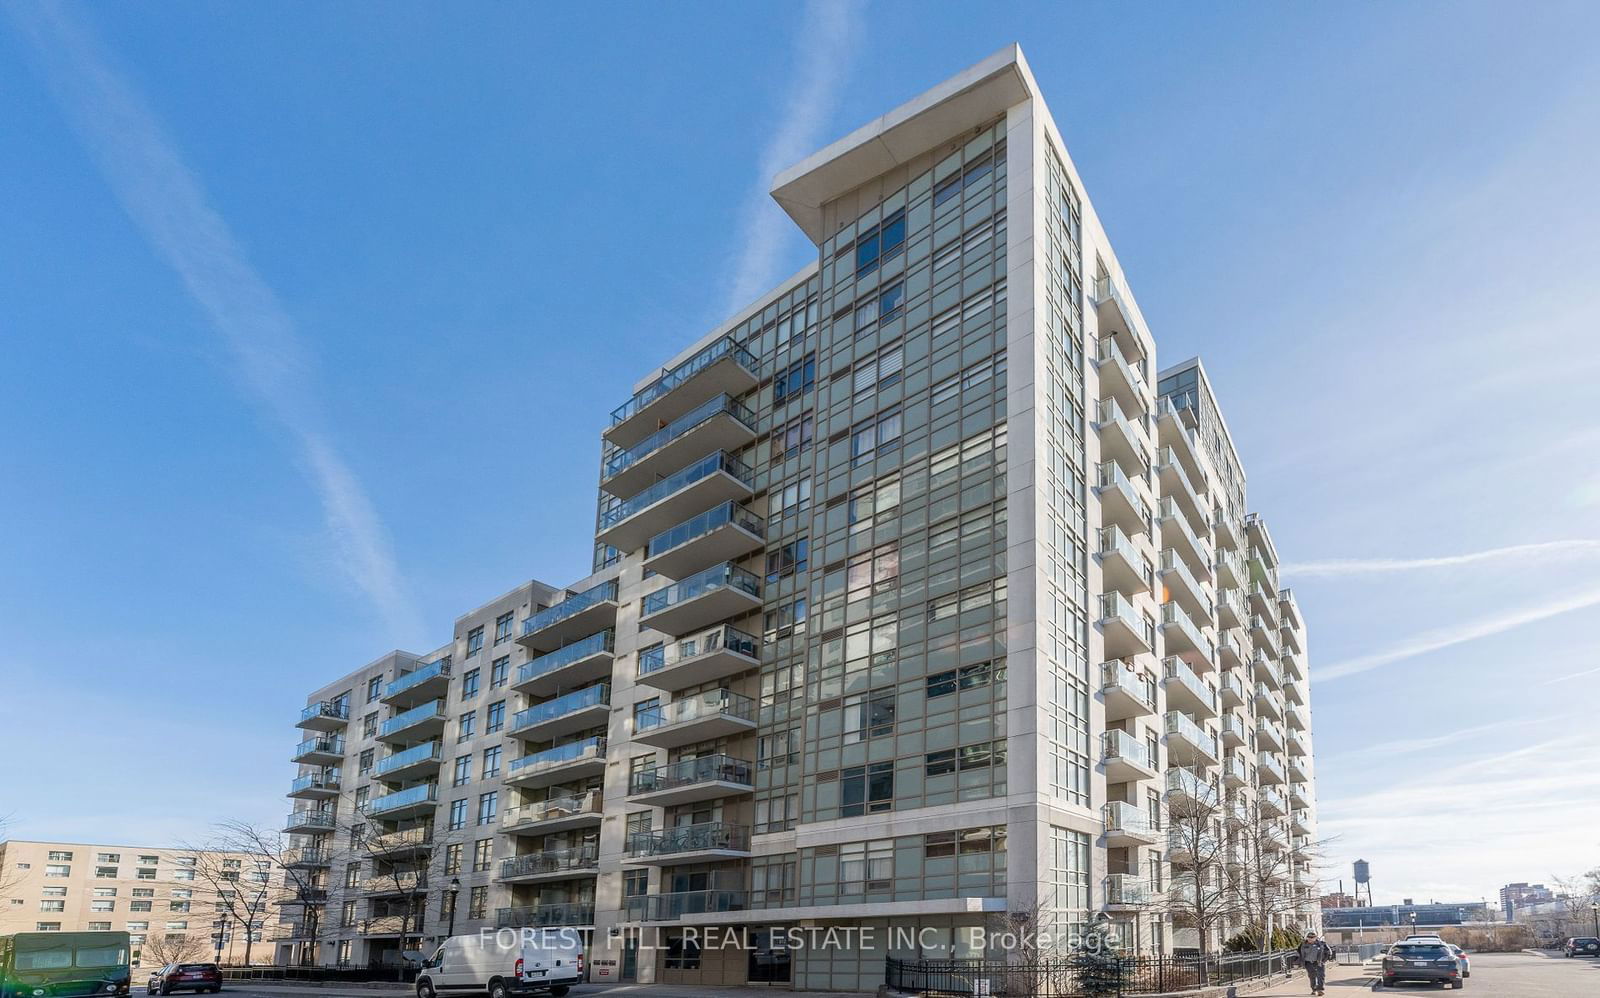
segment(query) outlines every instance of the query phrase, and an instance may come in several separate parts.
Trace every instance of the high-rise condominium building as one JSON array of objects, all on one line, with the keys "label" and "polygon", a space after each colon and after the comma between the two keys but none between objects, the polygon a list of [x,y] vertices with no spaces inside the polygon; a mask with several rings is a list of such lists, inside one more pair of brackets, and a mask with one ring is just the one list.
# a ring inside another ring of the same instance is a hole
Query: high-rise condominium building
[{"label": "high-rise condominium building", "polygon": [[180,848],[93,844],[53,841],[11,840],[0,842],[0,935],[21,932],[127,931],[130,935],[132,961],[138,965],[153,937],[187,938],[183,947],[170,942],[156,954],[183,954],[182,959],[210,960],[219,954],[226,963],[244,963],[247,921],[252,923],[251,961],[270,963],[278,929],[276,907],[282,879],[276,864],[261,855]]},{"label": "high-rise condominium building", "polygon": [[[306,712],[295,829],[330,896],[314,903],[317,961],[382,959],[419,915],[425,940],[488,926],[579,926],[591,931],[594,978],[717,984],[776,979],[811,988],[872,989],[883,980],[885,954],[974,954],[985,930],[1025,923],[1071,933],[1104,912],[1135,949],[1216,948],[1249,917],[1241,911],[1196,927],[1183,899],[1264,868],[1274,923],[1313,924],[1319,911],[1307,851],[1315,832],[1306,641],[1298,604],[1277,582],[1277,554],[1263,518],[1248,511],[1243,466],[1201,363],[1158,367],[1155,344],[1020,51],[1009,47],[781,173],[772,194],[817,247],[817,260],[651,373],[611,415],[602,436],[594,574],[560,590],[534,582],[459,620],[452,643],[423,655],[393,654],[315,693]],[[1215,854],[1169,830],[1177,804],[1201,820]],[[407,895],[395,887],[426,873],[428,889]]]}]

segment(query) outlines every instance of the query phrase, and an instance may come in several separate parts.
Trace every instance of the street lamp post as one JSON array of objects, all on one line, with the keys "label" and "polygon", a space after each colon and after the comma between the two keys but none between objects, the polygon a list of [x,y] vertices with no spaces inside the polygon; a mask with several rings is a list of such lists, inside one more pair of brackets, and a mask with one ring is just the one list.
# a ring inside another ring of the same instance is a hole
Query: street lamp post
[{"label": "street lamp post", "polygon": [[450,905],[448,929],[447,935],[453,936],[456,916],[458,897],[461,885],[458,877],[453,877],[448,887],[450,899]]},{"label": "street lamp post", "polygon": [[1600,937],[1600,901],[1591,905],[1591,910],[1594,921],[1596,935]]}]

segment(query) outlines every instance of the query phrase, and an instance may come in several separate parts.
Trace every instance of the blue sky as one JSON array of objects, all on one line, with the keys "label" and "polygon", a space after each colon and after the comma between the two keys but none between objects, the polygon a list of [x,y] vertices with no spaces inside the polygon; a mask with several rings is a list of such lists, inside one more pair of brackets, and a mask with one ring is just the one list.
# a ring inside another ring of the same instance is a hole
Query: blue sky
[{"label": "blue sky", "polygon": [[1591,177],[1600,145],[1600,7],[1550,3],[1516,11],[1492,4],[1182,5],[634,5],[597,16],[547,5],[207,5],[14,7],[0,21],[0,384],[10,408],[0,427],[0,661],[8,750],[0,760],[12,835],[156,842],[193,837],[197,822],[284,813],[297,695],[392,648],[440,644],[455,614],[532,576],[559,583],[586,573],[601,422],[643,372],[808,259],[807,243],[762,196],[770,172],[1013,40],[1022,42],[1167,361],[1202,353],[1309,624],[1322,815],[1333,879],[1358,855],[1372,861],[1378,897],[1472,897],[1600,864],[1600,733],[1592,723],[1600,614],[1600,432],[1591,387],[1600,376],[1600,193]]}]

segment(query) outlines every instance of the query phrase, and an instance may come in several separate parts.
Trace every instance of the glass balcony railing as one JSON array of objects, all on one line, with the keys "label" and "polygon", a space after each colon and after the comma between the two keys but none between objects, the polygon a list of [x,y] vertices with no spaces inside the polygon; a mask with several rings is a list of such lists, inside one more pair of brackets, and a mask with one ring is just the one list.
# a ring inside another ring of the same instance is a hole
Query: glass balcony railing
[{"label": "glass balcony railing", "polygon": [[1230,735],[1240,742],[1248,742],[1248,732],[1244,722],[1241,718],[1233,714],[1223,714],[1219,721],[1219,726],[1223,735]]},{"label": "glass balcony railing", "polygon": [[1240,759],[1235,757],[1224,760],[1223,765],[1223,776],[1243,784],[1250,784],[1249,767]]},{"label": "glass balcony railing", "polygon": [[1107,662],[1101,664],[1102,692],[1119,689],[1153,711],[1156,700],[1156,684],[1154,679],[1129,668],[1123,662]]},{"label": "glass balcony railing", "polygon": [[1203,565],[1211,562],[1213,556],[1210,545],[1199,538],[1175,501],[1169,496],[1161,499],[1158,504],[1157,517],[1162,523],[1174,523],[1195,555],[1197,561]]},{"label": "glass balcony railing", "polygon": [[1167,548],[1161,552],[1160,571],[1176,575],[1201,606],[1201,613],[1204,619],[1209,620],[1213,617],[1213,604],[1188,566],[1175,549]]},{"label": "glass balcony railing", "polygon": [[1168,735],[1181,738],[1213,757],[1218,756],[1216,738],[1188,716],[1178,711],[1169,711],[1165,717],[1165,730]]},{"label": "glass balcony railing", "polygon": [[305,722],[320,718],[324,718],[337,721],[347,721],[349,716],[348,705],[341,701],[321,701],[305,706],[300,715],[300,721]]},{"label": "glass balcony railing", "polygon": [[597,758],[603,760],[606,749],[606,738],[599,736],[592,736],[584,739],[527,755],[514,760],[508,765],[508,773],[513,776],[522,771],[548,766],[552,767],[586,758]]},{"label": "glass balcony railing", "polygon": [[1261,782],[1286,783],[1284,767],[1281,758],[1272,753],[1263,753],[1258,758],[1257,763],[1258,773],[1275,778],[1270,780],[1262,780]]},{"label": "glass balcony railing", "polygon": [[748,487],[753,482],[753,472],[745,465],[725,452],[719,451],[699,460],[603,512],[599,526],[602,531],[609,528],[696,482],[720,472],[725,472]]},{"label": "glass balcony railing", "polygon": [[626,421],[700,372],[725,357],[731,357],[753,374],[759,371],[759,364],[754,355],[735,342],[731,335],[717,340],[636,393],[631,399],[610,413],[612,427]]},{"label": "glass balcony railing", "polygon": [[1149,881],[1135,874],[1110,874],[1105,877],[1105,904],[1110,905],[1140,905],[1153,902],[1155,893],[1151,888]]},{"label": "glass balcony railing", "polygon": [[641,617],[646,617],[694,599],[721,588],[737,589],[759,600],[761,593],[761,582],[755,575],[730,563],[714,566],[646,596],[642,604]]},{"label": "glass balcony railing", "polygon": [[597,706],[610,704],[610,685],[602,683],[534,705],[513,715],[510,728],[513,733],[571,714]]},{"label": "glass balcony railing", "polygon": [[305,776],[295,779],[291,785],[291,794],[312,790],[323,790],[337,793],[340,789],[340,776],[336,773],[330,774],[317,774]]},{"label": "glass balcony railing", "polygon": [[543,675],[554,672],[566,666],[598,654],[611,653],[614,649],[614,629],[609,629],[564,646],[557,650],[535,658],[520,666],[517,673],[517,684],[521,685]]},{"label": "glass balcony railing", "polygon": [[1106,832],[1120,831],[1127,834],[1142,835],[1152,835],[1159,830],[1159,824],[1153,820],[1149,812],[1131,803],[1120,801],[1111,801],[1102,807],[1103,827]]},{"label": "glass balcony railing", "polygon": [[433,839],[431,826],[420,826],[372,836],[369,841],[367,851],[374,854],[384,854],[397,851],[431,847]]},{"label": "glass balcony railing", "polygon": [[1147,644],[1152,643],[1154,638],[1153,629],[1150,622],[1141,615],[1128,598],[1116,592],[1102,594],[1100,598],[1100,617],[1102,624],[1114,621],[1121,621],[1135,633],[1143,636]]},{"label": "glass balcony railing", "polygon": [[629,837],[626,846],[628,854],[634,856],[659,856],[708,851],[748,852],[750,848],[750,827],[719,822],[706,822],[656,831],[635,833]]},{"label": "glass balcony railing", "polygon": [[1249,692],[1246,686],[1237,675],[1225,674],[1220,678],[1220,694],[1230,694],[1242,703],[1248,699]]},{"label": "glass balcony railing", "polygon": [[590,791],[582,794],[557,796],[541,801],[508,808],[502,812],[502,827],[508,830],[525,825],[588,814],[599,815],[601,811],[601,795],[599,791]]},{"label": "glass balcony railing", "polygon": [[451,663],[445,659],[441,659],[420,667],[402,676],[387,684],[384,693],[385,698],[397,695],[435,678],[447,677],[451,676]]},{"label": "glass balcony railing", "polygon": [[345,743],[343,737],[314,737],[301,742],[297,746],[294,753],[295,758],[314,753],[325,755],[343,755],[345,750]]},{"label": "glass balcony railing", "polygon": [[1115,461],[1104,461],[1097,467],[1097,488],[1103,491],[1113,489],[1120,493],[1133,510],[1142,524],[1149,524],[1150,514],[1148,506],[1137,491],[1132,482]]},{"label": "glass balcony railing", "polygon": [[387,756],[377,762],[374,768],[374,775],[381,776],[416,764],[442,762],[442,748],[438,741],[430,741]]},{"label": "glass balcony railing", "polygon": [[1219,801],[1219,794],[1215,787],[1185,769],[1167,769],[1165,776],[1165,788],[1170,793],[1188,796],[1213,806]]},{"label": "glass balcony railing", "polygon": [[335,816],[333,812],[328,810],[296,810],[290,814],[286,820],[285,828],[291,830],[300,829],[323,830],[330,830],[334,828],[335,822]]},{"label": "glass balcony railing", "polygon": [[1199,506],[1203,492],[1195,487],[1174,448],[1170,447],[1162,447],[1158,456],[1158,467],[1163,471],[1172,470],[1185,491],[1190,498],[1192,505]]},{"label": "glass balcony railing", "polygon": [[646,559],[651,558],[684,545],[728,524],[734,524],[760,537],[765,537],[765,521],[738,502],[728,501],[658,534],[647,542]]},{"label": "glass balcony railing", "polygon": [[361,810],[366,815],[377,816],[410,806],[437,801],[437,785],[433,783],[424,783],[390,794],[369,800]]},{"label": "glass balcony railing", "polygon": [[747,892],[742,890],[703,890],[624,898],[623,920],[632,921],[675,921],[687,915],[722,913],[747,910],[749,901]]},{"label": "glass balcony railing", "polygon": [[588,926],[595,922],[593,901],[560,903],[496,909],[496,928],[561,927]]},{"label": "glass balcony railing", "polygon": [[723,688],[689,696],[635,714],[635,735],[655,728],[715,717],[730,717],[751,721],[756,719],[757,703],[751,698]]},{"label": "glass balcony railing", "polygon": [[569,597],[565,600],[536,614],[525,621],[522,631],[524,635],[534,634],[591,606],[608,601],[615,602],[618,597],[618,582],[613,579],[602,583],[588,590]]},{"label": "glass balcony railing", "polygon": [[1102,732],[1103,756],[1105,760],[1122,760],[1152,770],[1159,769],[1148,745],[1127,732],[1119,729],[1112,729]]},{"label": "glass balcony railing", "polygon": [[630,795],[648,794],[709,782],[723,782],[744,785],[753,785],[753,767],[750,762],[721,754],[716,754],[671,763],[659,768],[633,773],[630,779]]},{"label": "glass balcony railing", "polygon": [[1209,706],[1214,713],[1217,707],[1216,693],[1202,681],[1187,663],[1175,657],[1170,657],[1163,660],[1163,679],[1180,683],[1201,702]]},{"label": "glass balcony railing", "polygon": [[681,661],[697,658],[721,650],[726,650],[755,659],[759,657],[760,643],[755,637],[730,626],[724,625],[688,638],[641,651],[638,656],[638,676],[644,676],[676,664]]},{"label": "glass balcony railing", "polygon": [[726,395],[718,395],[698,406],[632,447],[613,455],[606,463],[602,478],[609,478],[630,467],[718,415],[728,414],[742,423],[754,434],[757,424],[756,417],[748,408]]},{"label": "glass balcony railing", "polygon": [[403,731],[418,724],[433,720],[443,720],[445,716],[443,700],[434,700],[394,716],[383,722],[379,728],[379,737],[385,737]]},{"label": "glass balcony railing", "polygon": [[598,865],[598,847],[593,845],[570,848],[545,850],[507,858],[501,862],[499,878],[510,879],[526,876],[563,873],[596,869]]}]

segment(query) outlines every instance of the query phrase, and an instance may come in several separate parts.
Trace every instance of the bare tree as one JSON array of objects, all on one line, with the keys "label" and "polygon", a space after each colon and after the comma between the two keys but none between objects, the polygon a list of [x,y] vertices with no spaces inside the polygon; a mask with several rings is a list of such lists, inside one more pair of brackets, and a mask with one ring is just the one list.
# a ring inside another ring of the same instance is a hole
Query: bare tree
[{"label": "bare tree", "polygon": [[238,842],[230,835],[227,840],[210,846],[190,846],[195,856],[195,880],[203,903],[209,903],[216,914],[215,937],[219,953],[230,924],[239,924],[244,930],[244,965],[251,966],[254,940],[265,927],[267,914],[273,902],[282,899],[274,896],[273,871],[281,866],[281,859],[272,855],[254,851],[260,846],[251,842]]},{"label": "bare tree", "polygon": [[[270,888],[265,902],[302,906],[304,933],[310,943],[301,947],[300,962],[309,963],[326,927],[321,916],[327,890],[326,877],[319,868],[301,862],[308,851],[317,847],[292,847],[289,835],[278,829],[265,827],[242,819],[222,821],[216,827],[216,837],[211,851],[243,854],[268,863],[269,880],[277,879],[282,892],[275,898]],[[238,907],[254,909],[256,899],[252,897],[247,903],[244,899],[234,902]],[[273,869],[281,876],[269,876]]]},{"label": "bare tree", "polygon": [[1225,842],[1224,827],[1226,808],[1218,787],[1206,780],[1203,767],[1178,769],[1177,787],[1167,795],[1167,855],[1171,868],[1171,878],[1164,893],[1154,901],[1151,908],[1170,917],[1176,927],[1195,929],[1200,954],[1206,954],[1213,933],[1239,914],[1238,893]]},{"label": "bare tree", "polygon": [[1262,953],[1272,949],[1274,930],[1298,930],[1305,902],[1305,896],[1294,887],[1295,872],[1312,868],[1320,860],[1322,843],[1297,843],[1284,818],[1265,813],[1258,801],[1250,802],[1241,797],[1230,798],[1227,817],[1230,882],[1236,893],[1236,907],[1246,923],[1244,934]]},{"label": "bare tree", "polygon": [[172,963],[197,962],[210,955],[210,946],[207,940],[200,935],[183,933],[166,933],[147,936],[141,948],[141,962],[152,961],[157,967]]}]

